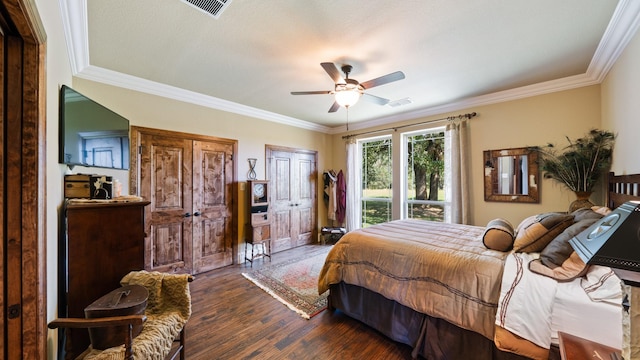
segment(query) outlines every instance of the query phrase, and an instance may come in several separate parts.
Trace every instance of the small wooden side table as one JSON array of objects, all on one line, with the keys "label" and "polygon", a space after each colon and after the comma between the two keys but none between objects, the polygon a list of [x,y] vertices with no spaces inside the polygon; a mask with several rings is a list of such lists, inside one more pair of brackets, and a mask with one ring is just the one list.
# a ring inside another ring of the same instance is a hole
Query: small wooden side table
[{"label": "small wooden side table", "polygon": [[[271,261],[271,242],[269,217],[267,213],[253,213],[251,216],[251,223],[246,225],[247,236],[245,242],[245,260],[249,261],[253,266],[253,259],[260,257],[268,257]],[[251,251],[250,255],[247,250],[248,244],[252,244]],[[261,252],[257,254],[255,253],[259,246]]]},{"label": "small wooden side table", "polygon": [[327,239],[329,239],[334,243],[338,241],[346,232],[346,229],[341,227],[322,227],[321,230],[321,235],[322,245],[326,245]]},{"label": "small wooden side table", "polygon": [[609,360],[616,359],[614,354],[621,356],[621,350],[601,344],[579,337],[562,332],[558,332],[560,352],[562,360],[585,360],[583,359]]}]

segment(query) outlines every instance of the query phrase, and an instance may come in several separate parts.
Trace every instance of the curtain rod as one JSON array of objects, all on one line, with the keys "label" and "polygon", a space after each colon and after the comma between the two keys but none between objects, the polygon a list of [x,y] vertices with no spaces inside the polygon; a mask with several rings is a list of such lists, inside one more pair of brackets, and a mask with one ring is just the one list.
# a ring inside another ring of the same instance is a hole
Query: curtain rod
[{"label": "curtain rod", "polygon": [[455,116],[450,116],[445,118],[435,119],[427,121],[412,124],[408,124],[395,127],[388,128],[375,130],[359,133],[342,136],[342,139],[350,139],[350,138],[368,134],[386,131],[391,130],[397,131],[397,129],[414,126],[443,121],[451,121],[457,119],[461,119],[463,118],[470,119],[478,115],[475,111],[471,113],[462,114]]}]

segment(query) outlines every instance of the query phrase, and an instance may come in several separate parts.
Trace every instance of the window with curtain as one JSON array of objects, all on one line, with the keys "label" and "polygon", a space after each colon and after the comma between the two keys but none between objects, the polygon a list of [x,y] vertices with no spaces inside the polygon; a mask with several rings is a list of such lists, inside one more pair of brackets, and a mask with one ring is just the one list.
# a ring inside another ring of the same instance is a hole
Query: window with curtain
[{"label": "window with curtain", "polygon": [[470,224],[469,187],[469,130],[468,119],[476,116],[476,112],[433,121],[448,121],[445,127],[421,129],[399,133],[394,128],[394,134],[368,138],[354,139],[348,136],[346,144],[348,170],[347,193],[350,200],[347,206],[347,227],[351,230],[393,220],[399,218],[414,218],[451,223]]},{"label": "window with curtain", "polygon": [[444,221],[445,200],[444,179],[445,148],[444,144],[445,138],[443,129],[432,129],[402,134],[403,148],[403,159],[404,169],[402,179],[403,183],[402,218],[414,218],[435,221]]},{"label": "window with curtain", "polygon": [[363,228],[368,226],[385,222],[392,220],[392,213],[391,208],[393,199],[392,194],[392,178],[393,172],[392,149],[392,140],[391,136],[385,136],[359,141],[362,183],[361,190],[361,195],[362,213],[361,224]]}]

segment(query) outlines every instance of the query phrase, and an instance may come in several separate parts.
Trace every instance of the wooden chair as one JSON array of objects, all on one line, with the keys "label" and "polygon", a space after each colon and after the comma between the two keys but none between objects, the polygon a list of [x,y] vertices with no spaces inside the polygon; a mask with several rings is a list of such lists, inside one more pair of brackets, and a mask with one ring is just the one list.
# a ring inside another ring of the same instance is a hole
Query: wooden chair
[{"label": "wooden chair", "polygon": [[[133,360],[136,353],[136,342],[154,342],[151,334],[164,333],[174,333],[179,327],[179,332],[171,339],[173,344],[170,348],[165,349],[161,352],[154,349],[153,354],[161,353],[164,359],[176,359],[178,355],[181,360],[185,360],[185,329],[186,321],[191,314],[190,297],[187,284],[184,302],[188,300],[188,309],[170,309],[164,313],[159,304],[164,302],[174,304],[176,294],[164,295],[170,292],[158,288],[167,286],[164,279],[174,279],[170,281],[179,281],[177,277],[185,279],[187,283],[193,281],[193,277],[189,275],[163,274],[164,273],[140,271],[142,272],[132,272],[123,278],[123,284],[136,284],[146,286],[150,293],[149,304],[144,315],[132,315],[85,319],[85,318],[58,318],[47,324],[50,329],[64,328],[73,329],[83,329],[120,326],[127,330],[124,335],[124,345],[104,350],[104,352],[117,353],[122,353],[122,358],[126,360]],[[79,359],[100,359],[100,351],[90,347],[77,358]],[[134,339],[133,328],[143,324],[143,332]],[[144,344],[139,344],[138,351],[149,348]],[[162,296],[172,296],[172,299],[163,299]],[[172,329],[157,329],[168,326]],[[144,280],[147,276],[155,280]],[[146,355],[140,354],[140,356],[146,359]],[[183,296],[179,291],[177,296]]]}]

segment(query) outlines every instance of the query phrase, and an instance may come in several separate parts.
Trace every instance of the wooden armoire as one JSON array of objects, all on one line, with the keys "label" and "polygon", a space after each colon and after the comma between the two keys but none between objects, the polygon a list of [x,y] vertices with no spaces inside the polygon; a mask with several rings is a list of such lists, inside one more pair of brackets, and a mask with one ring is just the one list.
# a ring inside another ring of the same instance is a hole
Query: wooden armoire
[{"label": "wooden armoire", "polygon": [[145,211],[146,236],[145,243],[145,269],[165,272],[195,274],[233,264],[236,252],[234,241],[236,232],[236,221],[233,185],[235,181],[235,156],[238,141],[207,136],[139,127],[132,126],[131,131],[131,148],[138,151],[132,151],[130,177],[130,191],[152,202]]},{"label": "wooden armoire", "polygon": [[[118,202],[85,202],[77,200],[67,200],[64,209],[66,234],[60,238],[59,249],[59,317],[85,318],[84,309],[97,299],[121,286],[120,279],[131,271],[138,271],[144,269],[144,208],[150,203],[146,201]],[[86,349],[90,343],[88,330],[84,329],[67,329],[62,332],[67,345],[64,350],[67,358],[74,358]]]},{"label": "wooden armoire", "polygon": [[317,238],[317,151],[266,145],[267,175],[271,188],[270,203],[272,247],[274,253],[314,242]]}]

